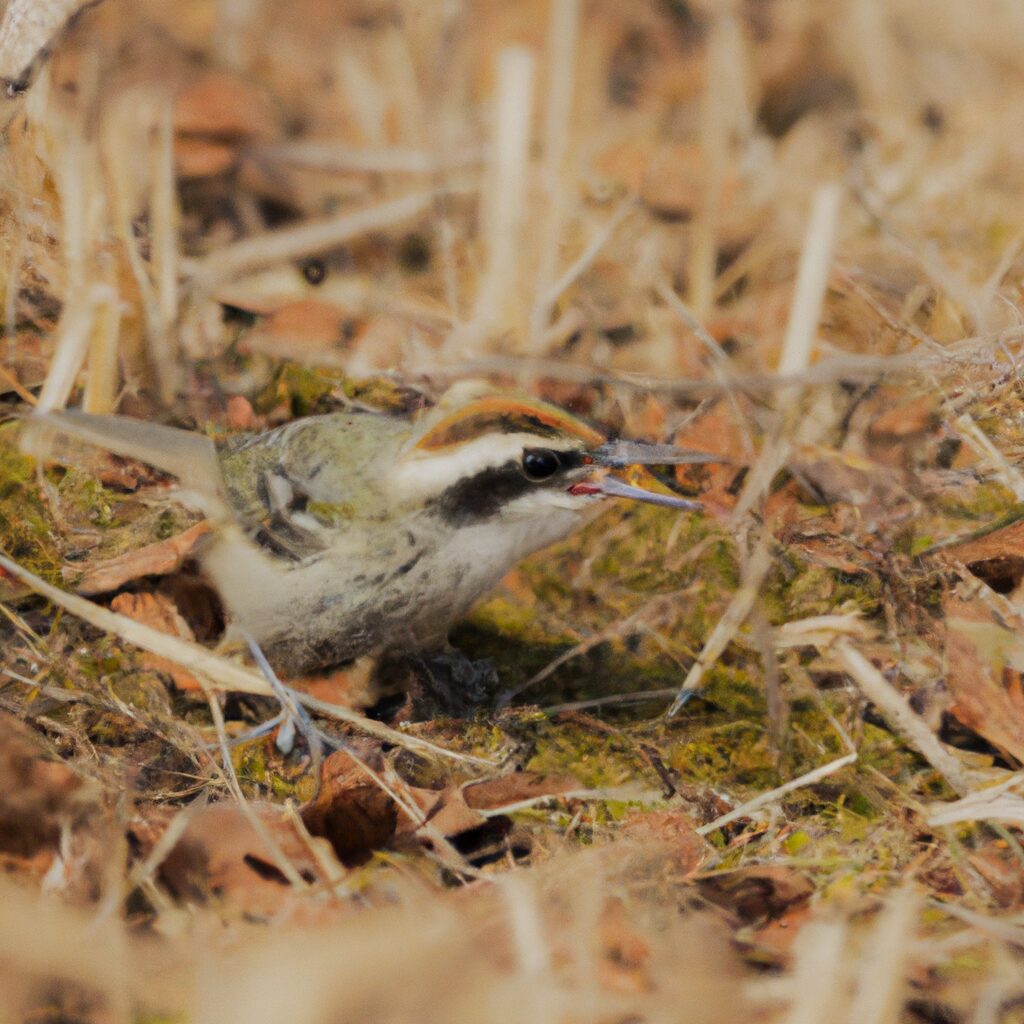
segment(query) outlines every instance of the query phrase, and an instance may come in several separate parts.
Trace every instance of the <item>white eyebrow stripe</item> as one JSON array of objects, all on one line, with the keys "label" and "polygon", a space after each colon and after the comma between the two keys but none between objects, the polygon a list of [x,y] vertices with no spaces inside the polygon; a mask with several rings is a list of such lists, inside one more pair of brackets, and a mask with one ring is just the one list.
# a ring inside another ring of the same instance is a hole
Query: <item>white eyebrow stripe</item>
[{"label": "white eyebrow stripe", "polygon": [[489,468],[496,468],[510,461],[519,461],[525,448],[536,447],[562,452],[579,450],[572,445],[555,439],[525,433],[509,434],[490,434],[464,443],[446,453],[414,451],[399,461],[390,475],[389,485],[392,495],[399,500],[425,499],[439,495],[461,480],[470,478]]}]

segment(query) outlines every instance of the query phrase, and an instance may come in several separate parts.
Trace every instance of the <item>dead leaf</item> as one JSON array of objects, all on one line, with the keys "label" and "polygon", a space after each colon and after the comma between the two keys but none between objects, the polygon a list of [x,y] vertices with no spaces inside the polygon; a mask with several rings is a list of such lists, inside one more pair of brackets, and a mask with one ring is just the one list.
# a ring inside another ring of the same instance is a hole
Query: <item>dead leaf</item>
[{"label": "dead leaf", "polygon": [[744,924],[762,924],[785,913],[792,907],[806,901],[814,893],[814,885],[807,877],[789,868],[781,866],[760,866],[722,872],[701,879],[696,883],[701,895],[710,902],[732,913]]},{"label": "dead leaf", "polygon": [[[110,605],[113,610],[165,633],[189,640],[195,640],[193,632],[169,597],[159,593],[143,593],[133,594],[125,593],[117,596]],[[202,690],[202,686],[193,675],[167,659],[148,653],[140,655],[140,662],[143,667],[169,676],[177,689],[185,692]]]},{"label": "dead leaf", "polygon": [[234,167],[237,155],[235,145],[221,141],[190,137],[178,137],[174,143],[174,156],[176,172],[180,178],[189,179],[211,177],[225,173]]},{"label": "dead leaf", "polygon": [[200,76],[179,92],[174,103],[173,124],[175,132],[184,135],[232,139],[273,136],[275,130],[276,120],[269,103],[256,88],[237,76],[223,72],[210,72]]},{"label": "dead leaf", "polygon": [[674,442],[681,447],[721,456],[732,463],[677,467],[676,480],[685,487],[695,489],[703,503],[712,509],[728,511],[734,507],[739,493],[738,480],[742,480],[742,466],[746,458],[744,443],[743,418],[749,410],[749,403],[741,397],[737,399],[737,406],[725,401],[718,402],[676,434]]},{"label": "dead leaf", "polygon": [[517,772],[506,776],[464,786],[450,786],[438,791],[410,787],[410,793],[426,816],[423,825],[405,818],[399,823],[398,834],[413,832],[420,841],[429,847],[438,833],[451,842],[459,852],[475,863],[480,863],[507,850],[506,840],[512,832],[512,820],[503,814],[482,814],[483,810],[494,811],[526,801],[579,789],[582,785],[573,776],[550,776],[527,772]]},{"label": "dead leaf", "polygon": [[945,558],[952,557],[964,564],[976,576],[999,593],[1007,593],[1015,589],[1024,577],[1024,519],[976,538],[944,549],[941,554]]},{"label": "dead leaf", "polygon": [[227,400],[225,412],[228,425],[231,429],[239,431],[254,431],[260,429],[261,425],[250,401],[242,395],[234,395]]},{"label": "dead leaf", "polygon": [[368,656],[358,659],[344,667],[331,670],[318,675],[301,677],[289,677],[288,682],[290,686],[322,701],[347,707],[367,707],[373,704],[379,695],[375,677],[376,659]]},{"label": "dead leaf", "polygon": [[208,521],[203,521],[173,537],[126,553],[114,559],[91,567],[82,577],[75,588],[78,593],[88,595],[107,593],[118,589],[130,582],[149,576],[167,575],[178,570],[185,561],[194,555],[203,537],[209,534],[212,528]]},{"label": "dead leaf", "polygon": [[[297,894],[277,860],[249,819],[237,805],[225,802],[210,805],[194,817],[160,868],[160,878],[179,899],[203,903],[214,899],[237,907],[248,917],[271,917],[293,903]],[[321,863],[333,861],[334,856],[329,844],[321,839],[318,857],[314,855],[278,806],[254,802],[248,806],[302,879],[311,884],[328,883]]]},{"label": "dead leaf", "polygon": [[813,914],[810,901],[804,901],[793,905],[779,916],[771,919],[754,933],[754,942],[760,951],[770,953],[774,958],[784,960],[788,957],[801,928]]},{"label": "dead leaf", "polygon": [[873,419],[868,427],[867,434],[869,440],[886,446],[926,435],[934,430],[939,424],[939,411],[937,394],[931,392],[911,400],[888,408]]},{"label": "dead leaf", "polygon": [[664,847],[674,869],[683,875],[687,875],[697,870],[710,852],[711,845],[697,833],[694,821],[690,816],[680,811],[646,811],[629,814],[620,830],[623,837],[645,844],[657,844]]},{"label": "dead leaf", "polygon": [[570,792],[582,788],[581,782],[572,775],[552,775],[523,771],[465,786],[462,791],[468,806],[480,810],[492,810],[504,808],[528,800]]},{"label": "dead leaf", "polygon": [[[346,751],[335,751],[324,760],[321,770],[321,783],[318,795],[302,809],[302,818],[310,832],[327,840],[342,863],[348,866],[356,866],[368,860],[374,851],[383,848],[395,834],[398,823],[398,809],[390,795],[381,788]],[[373,766],[375,770],[380,766],[379,756]]]},{"label": "dead leaf", "polygon": [[629,919],[624,905],[620,899],[613,897],[606,901],[599,920],[598,933],[602,957],[599,964],[599,981],[602,987],[613,992],[638,993],[650,991],[654,988],[652,979],[647,969],[651,951],[648,943]]},{"label": "dead leaf", "polygon": [[[312,834],[328,838],[342,862],[350,866],[365,862],[374,851],[397,839],[413,837],[426,846],[433,846],[438,834],[455,845],[461,854],[475,858],[488,857],[511,831],[511,820],[502,814],[486,815],[482,813],[530,799],[581,788],[575,777],[519,773],[466,786],[454,784],[438,790],[403,785],[401,794],[416,805],[422,816],[411,817],[346,751],[337,751],[324,760],[320,790],[316,798],[302,810],[303,819]],[[383,767],[378,751],[369,750],[361,755],[375,773]]]},{"label": "dead leaf", "polygon": [[12,716],[0,713],[0,869],[39,880],[51,870],[64,853],[71,853],[62,870],[63,889],[92,898],[102,874],[103,856],[100,851],[100,836],[94,828],[85,828],[101,811],[99,790],[51,753],[39,736]]},{"label": "dead leaf", "polygon": [[202,178],[224,173],[233,167],[239,156],[238,143],[244,140],[272,138],[277,132],[277,117],[268,99],[256,88],[237,76],[222,72],[209,72],[190,83],[176,97],[173,116],[175,161],[178,175],[188,178]]},{"label": "dead leaf", "polygon": [[1024,670],[1024,647],[1018,625],[1000,620],[992,608],[979,598],[967,601],[952,593],[942,602],[946,624],[946,661],[947,683],[952,699],[949,712],[960,722],[1017,762],[1024,763],[1024,688],[1021,683]]}]

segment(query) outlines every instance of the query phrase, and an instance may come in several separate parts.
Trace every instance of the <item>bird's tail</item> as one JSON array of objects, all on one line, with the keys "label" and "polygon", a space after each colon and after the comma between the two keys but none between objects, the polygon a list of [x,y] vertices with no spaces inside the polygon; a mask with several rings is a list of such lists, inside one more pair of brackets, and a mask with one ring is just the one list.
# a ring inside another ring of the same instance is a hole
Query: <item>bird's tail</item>
[{"label": "bird's tail", "polygon": [[194,494],[205,512],[215,518],[223,516],[227,510],[223,479],[215,447],[211,439],[203,435],[167,426],[121,416],[94,415],[71,410],[36,413],[26,418],[27,427],[21,446],[36,455],[40,450],[40,428],[54,431],[69,438],[98,446],[120,456],[139,460],[176,477],[184,489]]}]

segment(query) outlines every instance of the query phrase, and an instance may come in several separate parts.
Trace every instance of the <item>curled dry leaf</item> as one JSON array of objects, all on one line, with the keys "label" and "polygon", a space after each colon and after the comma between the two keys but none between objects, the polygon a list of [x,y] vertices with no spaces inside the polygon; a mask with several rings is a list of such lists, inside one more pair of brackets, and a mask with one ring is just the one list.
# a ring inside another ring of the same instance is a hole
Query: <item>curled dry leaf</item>
[{"label": "curled dry leaf", "polygon": [[1024,577],[1024,520],[1020,520],[943,550],[943,556],[954,558],[965,565],[976,576],[998,592],[1005,593],[1015,589]]},{"label": "curled dry leaf", "polygon": [[[328,839],[343,864],[354,865],[367,861],[374,851],[402,837],[413,836],[428,847],[438,833],[455,843],[461,854],[487,856],[496,841],[504,839],[511,827],[510,819],[500,814],[484,814],[529,800],[579,789],[581,784],[574,777],[517,773],[465,786],[453,784],[439,790],[402,786],[402,795],[415,804],[420,814],[413,820],[347,751],[337,751],[326,758],[322,766],[320,792],[301,812],[309,832]],[[373,751],[359,755],[375,773],[382,768],[381,756]]]},{"label": "curled dry leaf", "polygon": [[814,884],[805,876],[785,866],[760,866],[721,872],[698,880],[698,889],[704,898],[734,915],[744,924],[763,924],[786,913],[790,908],[804,903],[814,893]]},{"label": "curled dry leaf", "polygon": [[[293,906],[298,894],[281,869],[275,856],[243,811],[236,804],[224,802],[208,806],[192,820],[161,866],[160,878],[178,899],[201,903],[216,899],[229,906],[235,906],[249,918],[260,917],[269,918]],[[315,855],[278,806],[251,802],[249,807],[300,877],[309,884],[327,884],[330,880],[324,876],[324,865],[334,863],[340,876],[341,870],[328,843],[321,840]]]},{"label": "curled dry leaf", "polygon": [[1019,622],[1003,621],[989,605],[978,597],[968,601],[954,594],[947,597],[942,604],[946,626],[946,660],[947,682],[951,697],[950,712],[959,722],[979,735],[1017,763],[1024,763],[1024,687],[1021,682],[1024,671],[1024,651]]},{"label": "curled dry leaf", "polygon": [[203,75],[183,89],[176,98],[173,115],[173,126],[175,133],[175,159],[178,172],[182,177],[201,178],[223,173],[233,167],[237,159],[239,143],[250,140],[271,138],[277,131],[277,119],[271,104],[257,89],[237,76],[221,72],[212,72]]},{"label": "curled dry leaf", "polygon": [[109,561],[90,567],[79,580],[75,588],[78,593],[88,595],[107,593],[118,589],[130,582],[149,576],[169,575],[179,569],[185,561],[194,555],[201,541],[212,530],[209,522],[203,521],[175,536],[126,553]]},{"label": "curled dry leaf", "polygon": [[[311,833],[327,840],[342,863],[349,867],[368,861],[374,851],[385,846],[394,836],[398,823],[398,810],[394,801],[347,751],[336,751],[325,759],[321,768],[321,781],[318,795],[302,809],[303,821]],[[373,758],[375,771],[380,767],[380,756]]]},{"label": "curled dry leaf", "polygon": [[941,423],[938,397],[932,392],[905,402],[899,402],[895,395],[887,393],[879,396],[879,403],[885,409],[867,425],[865,440],[867,453],[875,462],[892,467],[902,467],[909,466],[927,454],[926,444],[936,433]]}]

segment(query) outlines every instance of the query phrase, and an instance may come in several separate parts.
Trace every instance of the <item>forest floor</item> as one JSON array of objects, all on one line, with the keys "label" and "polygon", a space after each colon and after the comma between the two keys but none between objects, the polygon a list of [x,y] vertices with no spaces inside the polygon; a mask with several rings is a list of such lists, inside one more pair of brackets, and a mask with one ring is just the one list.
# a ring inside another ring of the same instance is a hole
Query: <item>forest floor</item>
[{"label": "forest floor", "polygon": [[[0,154],[0,599],[0,1020],[43,1022],[735,1021],[984,1024],[1024,1021],[1024,290],[1024,19],[1013,2],[745,0],[481,0],[423,5],[401,0],[110,0],[94,5],[53,2],[54,25],[0,25],[5,137]],[[726,456],[728,464],[659,471],[660,486],[703,501],[702,514],[616,506],[569,540],[522,563],[450,638],[461,653],[494,666],[498,687],[461,706],[439,706],[414,669],[411,694],[376,706],[362,665],[288,682],[308,698],[315,735],[280,724],[281,701],[252,665],[214,652],[225,618],[196,558],[211,527],[175,500],[172,480],[138,461],[84,448],[48,451],[23,428],[25,413],[70,406],[173,423],[223,440],[314,413],[348,409],[416,416],[466,378],[544,398],[616,435],[666,441]]]}]

